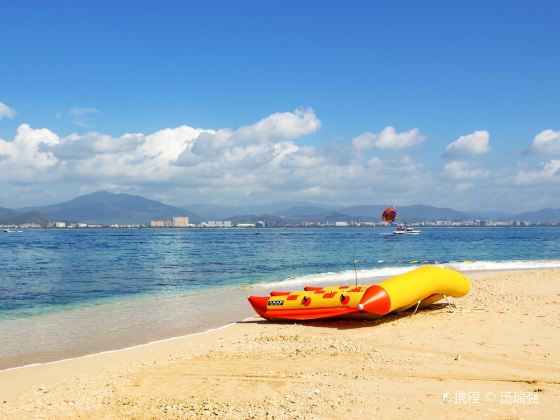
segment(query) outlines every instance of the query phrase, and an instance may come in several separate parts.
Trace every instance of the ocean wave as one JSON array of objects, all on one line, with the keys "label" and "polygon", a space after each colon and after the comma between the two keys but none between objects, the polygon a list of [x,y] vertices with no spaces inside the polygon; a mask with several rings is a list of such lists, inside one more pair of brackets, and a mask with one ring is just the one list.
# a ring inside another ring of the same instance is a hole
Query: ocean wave
[{"label": "ocean wave", "polygon": [[[272,281],[262,282],[252,285],[252,287],[267,288],[295,286],[301,286],[311,284],[321,284],[346,283],[353,284],[357,278],[359,283],[364,283],[364,281],[381,280],[389,277],[408,272],[427,264],[420,261],[412,260],[407,265],[387,266],[376,268],[353,270],[348,270],[337,272],[328,272],[304,275]],[[429,264],[452,269],[463,272],[482,271],[523,270],[529,269],[560,268],[560,260],[513,260],[509,261],[452,261],[440,263],[438,262],[431,262]]]}]

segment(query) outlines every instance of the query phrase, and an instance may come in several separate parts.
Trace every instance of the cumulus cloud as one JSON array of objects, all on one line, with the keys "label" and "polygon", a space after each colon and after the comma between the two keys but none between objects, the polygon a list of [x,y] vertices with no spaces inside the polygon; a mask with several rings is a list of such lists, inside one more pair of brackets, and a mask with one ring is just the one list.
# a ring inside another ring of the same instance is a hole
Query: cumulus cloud
[{"label": "cumulus cloud", "polygon": [[[49,166],[50,170],[49,180],[72,178],[102,180],[115,178],[141,183],[167,182],[192,185],[213,182],[224,185],[254,181],[257,176],[268,168],[282,167],[291,170],[319,166],[324,158],[313,147],[295,145],[293,139],[314,132],[320,127],[320,121],[311,109],[298,109],[293,112],[273,114],[251,125],[241,127],[235,130],[227,129],[216,130],[195,128],[185,125],[174,128],[167,128],[148,135],[141,133],[129,133],[116,137],[96,132],[90,132],[84,135],[74,134],[61,138],[47,129],[34,129],[26,124],[20,126],[13,141],[0,140],[0,167],[10,168],[0,175],[0,179],[29,179],[37,175],[38,169]],[[88,115],[89,109],[72,109],[74,115]],[[37,182],[46,180],[41,177]]]},{"label": "cumulus cloud", "polygon": [[488,176],[488,171],[487,171],[473,167],[469,162],[463,161],[453,161],[448,163],[444,167],[444,171],[447,176],[454,179],[459,180],[466,180],[479,179]]},{"label": "cumulus cloud", "polygon": [[83,159],[87,159],[97,154],[115,154],[133,151],[137,147],[143,142],[143,136],[134,134],[126,134],[120,137],[115,137],[95,132],[90,132],[83,135],[79,135],[74,133],[53,144],[39,146],[39,151],[51,151],[57,158],[70,160]]},{"label": "cumulus cloud", "polygon": [[[420,195],[420,186],[428,185],[433,175],[407,155],[394,161],[371,156],[363,157],[348,144],[317,146],[302,144],[298,139],[319,130],[321,122],[312,109],[298,109],[292,112],[274,113],[252,124],[237,128],[203,129],[185,125],[174,128],[166,128],[150,134],[132,133],[116,136],[93,132],[60,137],[46,129],[35,129],[25,124],[20,126],[14,139],[10,141],[0,140],[0,182],[58,186],[72,183],[80,187],[87,185],[90,190],[98,188],[128,189],[135,192],[158,196],[175,203],[193,200],[203,200],[223,202],[239,201],[243,197],[265,201],[274,197],[336,200],[340,199],[353,200],[365,194],[378,196],[386,192],[418,186],[414,194]],[[164,194],[175,197],[170,200]]]},{"label": "cumulus cloud", "polygon": [[469,156],[487,154],[490,150],[489,132],[485,130],[478,130],[470,134],[462,136],[448,145],[444,154],[444,157],[449,158],[461,158]]},{"label": "cumulus cloud", "polygon": [[23,124],[18,127],[14,141],[5,141],[0,139],[0,155],[2,158],[0,161],[0,181],[4,180],[10,182],[21,183],[37,181],[44,181],[51,177],[50,171],[59,161],[51,151],[42,151],[42,147],[48,147],[56,145],[60,140],[56,134],[47,129],[33,129],[28,124]]},{"label": "cumulus cloud", "polygon": [[416,128],[398,133],[394,127],[388,126],[379,133],[366,132],[358,136],[353,139],[353,147],[358,150],[362,150],[375,148],[382,149],[389,149],[398,150],[416,145],[424,141],[425,137],[418,128]]},{"label": "cumulus cloud", "polygon": [[540,165],[540,169],[535,170],[521,169],[517,172],[516,181],[517,185],[527,186],[539,184],[558,183],[560,182],[560,160],[553,159],[546,163]]},{"label": "cumulus cloud", "polygon": [[[404,204],[424,203],[466,209],[476,207],[476,202],[483,198],[487,204],[500,208],[504,205],[504,190],[526,190],[527,203],[544,196],[532,192],[545,188],[549,193],[544,197],[556,197],[560,192],[560,161],[551,161],[541,167],[509,168],[493,177],[490,172],[457,158],[440,168],[426,167],[409,155],[376,156],[375,152],[383,132],[365,148],[360,144],[338,141],[325,144],[307,144],[301,137],[318,131],[322,123],[311,108],[292,111],[272,114],[254,123],[235,128],[198,128],[185,125],[149,133],[128,133],[117,136],[92,131],[84,134],[61,136],[45,128],[33,128],[26,124],[20,125],[13,139],[0,140],[0,182],[3,186],[0,196],[38,201],[24,204],[40,204],[47,191],[56,192],[62,201],[81,193],[102,189],[140,194],[174,204],[185,204],[191,202],[240,203],[247,201],[268,202],[275,200],[308,200],[343,204],[396,202]],[[533,185],[539,182],[543,185],[522,189],[518,185]],[[470,188],[477,194],[464,194]],[[516,195],[512,203],[517,203],[521,200]],[[419,130],[411,137],[419,139]],[[3,206],[15,206],[13,200]],[[362,154],[368,148],[375,149]]]},{"label": "cumulus cloud", "polygon": [[296,138],[317,131],[321,125],[320,121],[317,117],[312,109],[309,108],[304,110],[298,108],[293,112],[275,113],[263,119],[252,125],[239,128],[234,134],[235,140],[240,141],[254,141],[265,142],[273,140],[282,139],[286,140]]},{"label": "cumulus cloud", "polygon": [[535,136],[529,149],[533,153],[545,155],[560,155],[560,131],[556,131],[549,129],[542,131]]},{"label": "cumulus cloud", "polygon": [[5,104],[1,102],[0,103],[0,121],[4,118],[12,118],[16,115],[16,111]]}]

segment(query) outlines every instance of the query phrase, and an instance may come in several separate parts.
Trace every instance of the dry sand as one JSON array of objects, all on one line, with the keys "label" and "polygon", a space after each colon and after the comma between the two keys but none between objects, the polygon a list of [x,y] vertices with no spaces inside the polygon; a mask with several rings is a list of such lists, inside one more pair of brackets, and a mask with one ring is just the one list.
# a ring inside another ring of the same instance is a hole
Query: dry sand
[{"label": "dry sand", "polygon": [[335,321],[294,324],[269,323],[255,318],[204,334],[169,340],[136,348],[0,372],[0,418],[56,418],[67,416],[86,418],[187,418],[191,417],[254,418],[395,418],[400,416],[463,418],[557,418],[560,409],[560,269],[527,272],[479,273],[471,276],[473,287],[469,296],[454,301],[457,306],[453,314],[443,305],[434,305],[432,309],[370,321]]}]

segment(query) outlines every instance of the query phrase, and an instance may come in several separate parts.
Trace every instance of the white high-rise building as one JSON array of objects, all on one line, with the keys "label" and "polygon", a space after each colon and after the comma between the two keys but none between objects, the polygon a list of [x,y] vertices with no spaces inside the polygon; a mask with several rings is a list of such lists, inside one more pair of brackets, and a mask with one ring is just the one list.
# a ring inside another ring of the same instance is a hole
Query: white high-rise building
[{"label": "white high-rise building", "polygon": [[188,227],[189,223],[189,217],[185,216],[177,216],[172,218],[172,226],[175,227],[180,228],[184,228]]}]

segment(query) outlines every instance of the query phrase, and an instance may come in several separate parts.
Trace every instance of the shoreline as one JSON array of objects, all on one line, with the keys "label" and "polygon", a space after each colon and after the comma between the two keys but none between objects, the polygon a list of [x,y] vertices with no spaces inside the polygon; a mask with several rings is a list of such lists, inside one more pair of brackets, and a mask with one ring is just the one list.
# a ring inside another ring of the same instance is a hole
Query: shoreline
[{"label": "shoreline", "polygon": [[0,374],[5,372],[41,366],[52,365],[78,359],[94,357],[107,354],[118,353],[141,348],[156,344],[167,342],[171,342],[176,340],[185,339],[192,336],[202,335],[227,328],[240,322],[244,322],[255,317],[249,317],[242,320],[230,323],[203,331],[190,333],[178,336],[170,337],[139,344],[117,349],[104,350],[99,352],[80,355],[52,361],[32,363],[30,364],[0,369]]},{"label": "shoreline", "polygon": [[[452,314],[441,303],[412,315],[408,313],[386,317],[373,321],[328,320],[305,323],[271,323],[253,317],[213,330],[104,353],[0,371],[0,412],[11,418],[79,416],[84,417],[218,417],[222,418],[273,417],[329,418],[351,415],[358,418],[389,417],[417,412],[430,413],[430,417],[450,417],[463,418],[475,416],[540,418],[550,416],[560,410],[560,357],[556,348],[559,341],[558,310],[560,306],[560,269],[526,271],[488,272],[471,275],[472,290],[465,298],[451,300],[457,305]],[[530,404],[500,402],[500,395],[522,395],[539,400]],[[457,400],[462,395],[479,396],[467,404]],[[485,400],[493,394],[499,401]]]},{"label": "shoreline", "polygon": [[[206,333],[238,323],[255,316],[258,318],[246,300],[246,294],[257,294],[268,295],[268,288],[273,288],[277,285],[281,285],[282,281],[244,286],[222,286],[209,290],[203,290],[180,295],[168,294],[143,296],[124,302],[116,300],[102,305],[117,306],[123,304],[130,304],[133,311],[137,311],[143,302],[150,302],[160,305],[164,304],[189,305],[200,297],[211,297],[217,292],[218,300],[225,297],[232,299],[235,317],[223,317],[224,312],[220,311],[218,315],[222,316],[221,321],[215,316],[196,325],[184,324],[179,328],[171,329],[166,333],[151,336],[143,332],[142,337],[131,335],[116,341],[112,344],[101,345],[97,343],[99,350],[92,352],[85,352],[79,344],[76,350],[59,350],[54,353],[63,356],[59,358],[40,356],[44,360],[37,360],[0,368],[0,373],[9,370],[37,366],[107,353],[124,351],[156,343],[175,340],[186,337]],[[503,274],[519,272],[544,271],[558,268],[553,266],[534,269],[533,267],[520,268],[488,269],[462,271],[467,277],[480,275]],[[71,321],[78,315],[88,314],[89,311],[105,310],[98,305],[70,308]],[[375,276],[358,279],[360,283],[373,284],[388,276]],[[329,279],[318,282],[327,286],[342,283],[344,279],[337,281]],[[307,283],[305,275],[296,280],[296,285]],[[292,280],[288,279],[285,289],[290,289],[293,285]],[[396,269],[412,269],[416,267],[396,267]],[[42,321],[42,315],[38,315],[36,321]],[[54,318],[58,321],[57,313],[53,313]],[[173,322],[179,322],[179,315]],[[27,358],[20,356],[21,361]],[[25,317],[19,322],[25,322]],[[342,273],[333,273],[337,276]],[[182,317],[181,321],[186,321]],[[2,326],[0,322],[0,332]]]}]

